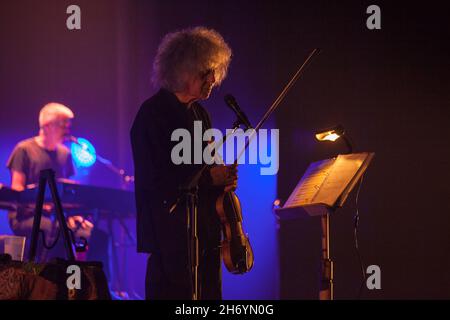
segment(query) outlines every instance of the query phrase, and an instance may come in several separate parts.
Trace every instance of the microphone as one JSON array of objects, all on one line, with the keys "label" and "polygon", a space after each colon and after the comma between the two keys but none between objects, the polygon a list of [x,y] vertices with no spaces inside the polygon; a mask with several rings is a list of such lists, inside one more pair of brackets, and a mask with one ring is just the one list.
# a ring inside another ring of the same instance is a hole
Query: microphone
[{"label": "microphone", "polygon": [[78,140],[79,139],[74,136],[66,136],[66,139],[77,144],[81,144],[78,142]]},{"label": "microphone", "polygon": [[82,149],[87,151],[88,147],[84,144],[82,144],[79,142],[77,137],[73,136],[68,136],[67,139],[68,140],[76,144],[82,148]]},{"label": "microphone", "polygon": [[236,100],[231,94],[227,94],[224,98],[225,102],[233,111],[237,116],[239,121],[241,122],[241,124],[245,125],[247,129],[252,128],[253,128],[250,122],[245,114],[241,109]]}]

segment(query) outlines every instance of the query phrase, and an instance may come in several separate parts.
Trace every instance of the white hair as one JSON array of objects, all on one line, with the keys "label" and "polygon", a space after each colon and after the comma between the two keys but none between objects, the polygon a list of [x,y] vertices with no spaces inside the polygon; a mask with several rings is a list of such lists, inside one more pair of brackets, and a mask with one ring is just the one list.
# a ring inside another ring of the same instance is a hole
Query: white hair
[{"label": "white hair", "polygon": [[71,109],[59,103],[52,102],[47,104],[40,110],[39,117],[39,125],[41,128],[49,123],[54,121],[57,120],[62,117],[70,119],[74,119],[74,114]]},{"label": "white hair", "polygon": [[183,90],[186,84],[186,79],[184,73],[195,75],[209,71],[209,69],[214,69],[215,73],[215,84],[219,85],[226,76],[228,67],[231,59],[232,51],[221,35],[217,31],[203,27],[194,27],[167,34],[163,39],[158,48],[158,51],[153,64],[153,83],[175,92]]}]

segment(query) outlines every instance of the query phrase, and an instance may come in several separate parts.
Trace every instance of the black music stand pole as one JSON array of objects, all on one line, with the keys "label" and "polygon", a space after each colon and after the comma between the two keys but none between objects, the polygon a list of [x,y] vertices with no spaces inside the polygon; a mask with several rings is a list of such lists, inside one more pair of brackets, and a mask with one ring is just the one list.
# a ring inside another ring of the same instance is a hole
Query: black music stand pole
[{"label": "black music stand pole", "polygon": [[[321,216],[322,242],[322,249],[321,272],[321,279],[319,297],[320,300],[334,300],[333,275],[333,262],[330,257],[330,212],[325,213],[327,214]],[[333,209],[331,213],[334,213],[335,209]]]},{"label": "black music stand pole", "polygon": [[36,201],[35,213],[31,238],[31,243],[29,257],[29,261],[34,261],[36,254],[37,247],[39,236],[40,225],[44,200],[46,183],[48,182],[52,197],[55,206],[56,216],[63,233],[64,244],[68,257],[68,261],[75,261],[75,257],[68,227],[67,226],[60,198],[57,189],[55,177],[55,172],[51,169],[48,169],[40,171],[38,195]]}]

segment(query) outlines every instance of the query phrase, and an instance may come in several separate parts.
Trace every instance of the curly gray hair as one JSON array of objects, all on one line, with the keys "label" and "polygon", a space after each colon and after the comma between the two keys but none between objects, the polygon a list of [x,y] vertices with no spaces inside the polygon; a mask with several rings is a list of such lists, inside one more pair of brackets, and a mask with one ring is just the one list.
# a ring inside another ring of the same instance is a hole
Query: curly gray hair
[{"label": "curly gray hair", "polygon": [[212,69],[215,71],[216,84],[219,85],[226,76],[232,53],[230,48],[219,33],[212,29],[208,29],[204,27],[195,27],[167,34],[163,39],[158,48],[157,54],[153,63],[153,75],[152,80],[154,84],[175,92],[184,90],[188,77],[204,73]]}]

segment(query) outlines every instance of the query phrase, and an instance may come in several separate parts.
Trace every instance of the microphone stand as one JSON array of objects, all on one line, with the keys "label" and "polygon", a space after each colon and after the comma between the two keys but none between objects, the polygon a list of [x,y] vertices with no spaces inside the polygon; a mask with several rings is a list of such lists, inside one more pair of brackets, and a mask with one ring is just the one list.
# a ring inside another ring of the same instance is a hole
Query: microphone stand
[{"label": "microphone stand", "polygon": [[113,172],[120,176],[122,180],[122,182],[126,184],[134,182],[134,176],[130,176],[125,174],[125,170],[119,168],[114,165],[113,165],[111,161],[97,154],[95,154],[100,163],[104,164],[105,166]]},{"label": "microphone stand", "polygon": [[[200,300],[198,269],[199,265],[199,252],[198,229],[198,183],[204,171],[209,165],[204,163],[201,168],[180,188],[181,194],[170,208],[169,212],[173,213],[183,198],[186,199],[185,211],[187,224],[186,227],[186,235],[188,239],[188,256],[192,283],[191,292],[192,300]],[[228,136],[233,134],[239,128],[241,124],[244,125],[239,118],[234,122],[232,131],[227,134],[222,140],[222,142],[217,146],[219,147],[224,144]]]}]

